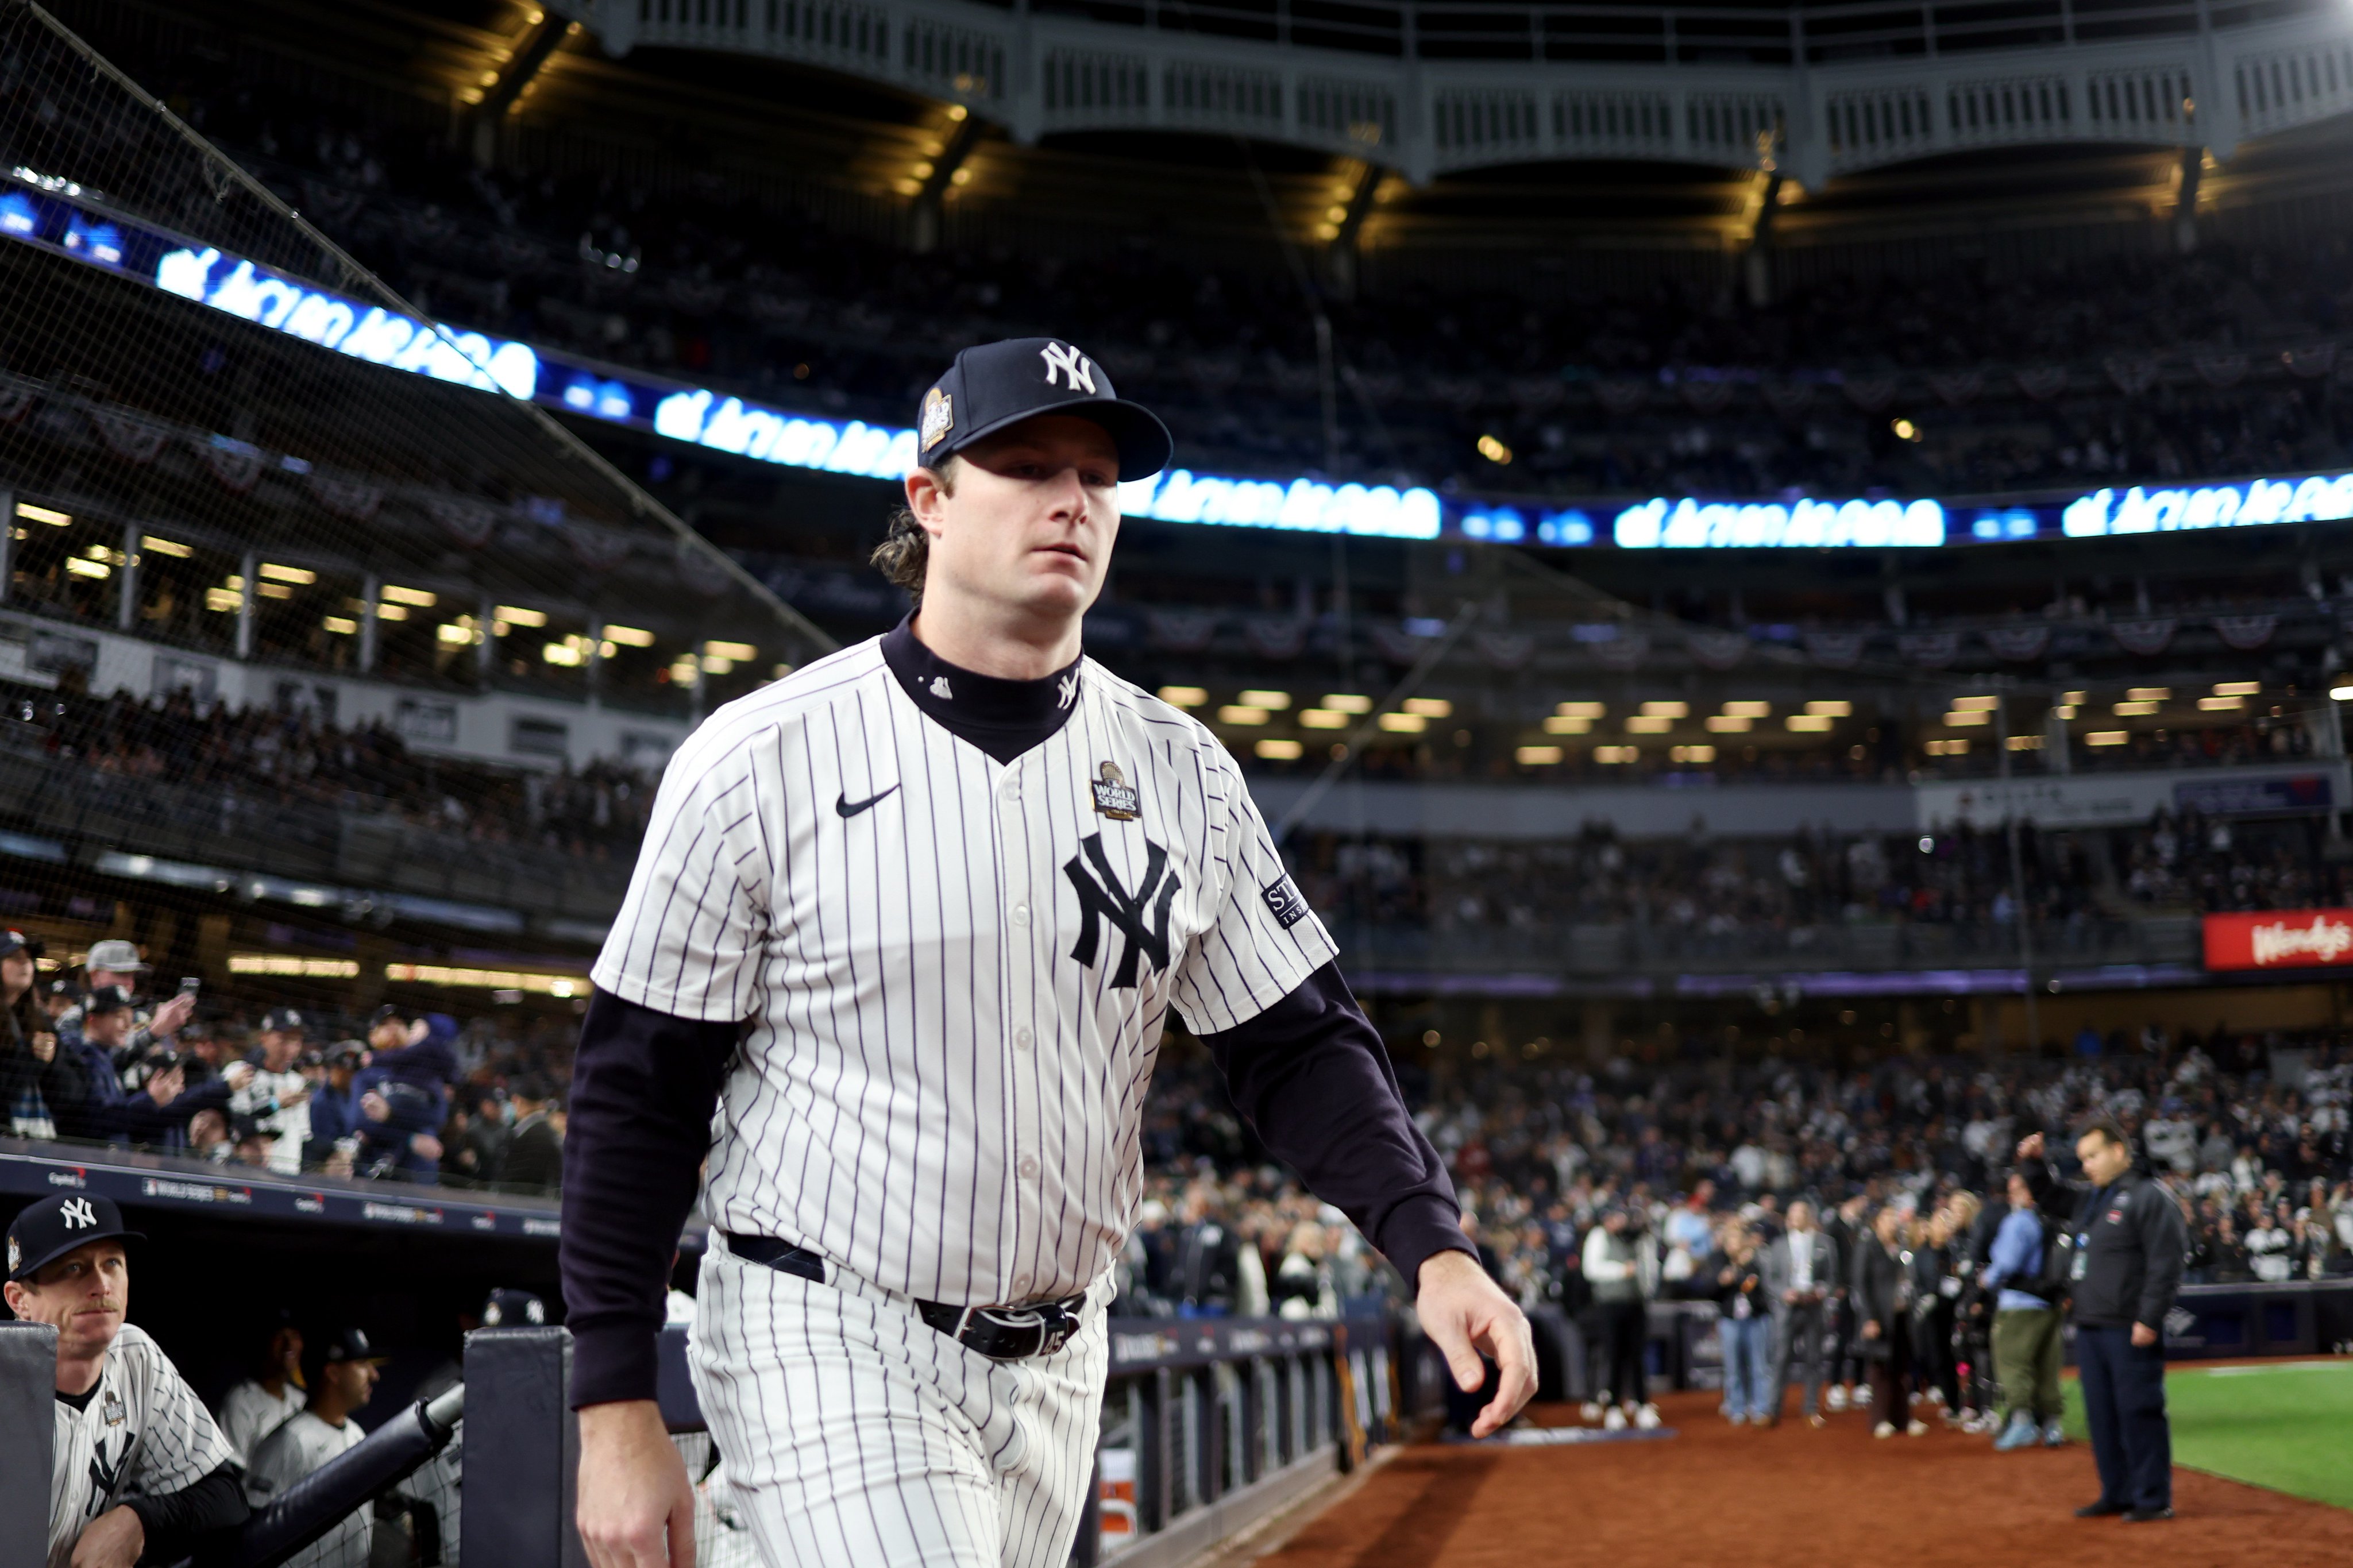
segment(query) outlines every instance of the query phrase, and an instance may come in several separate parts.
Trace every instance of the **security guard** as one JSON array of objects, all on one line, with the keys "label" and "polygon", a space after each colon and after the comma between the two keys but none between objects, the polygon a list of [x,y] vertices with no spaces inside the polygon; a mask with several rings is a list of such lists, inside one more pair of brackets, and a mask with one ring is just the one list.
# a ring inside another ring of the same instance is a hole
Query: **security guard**
[{"label": "security guard", "polygon": [[2169,1426],[2165,1403],[2163,1326],[2181,1283],[2188,1237],[2177,1205],[2162,1187],[2134,1168],[2131,1141],[2114,1120],[2101,1115],[2081,1124],[2074,1147],[2087,1182],[2075,1188],[2073,1204],[2043,1158],[2043,1138],[2039,1132],[2020,1144],[2021,1159],[2039,1205],[2048,1214],[2073,1211],[2074,1247],[2069,1283],[2083,1395],[2102,1489],[2098,1500],[2075,1510],[2079,1518],[2119,1515],[2131,1523],[2171,1519]]}]

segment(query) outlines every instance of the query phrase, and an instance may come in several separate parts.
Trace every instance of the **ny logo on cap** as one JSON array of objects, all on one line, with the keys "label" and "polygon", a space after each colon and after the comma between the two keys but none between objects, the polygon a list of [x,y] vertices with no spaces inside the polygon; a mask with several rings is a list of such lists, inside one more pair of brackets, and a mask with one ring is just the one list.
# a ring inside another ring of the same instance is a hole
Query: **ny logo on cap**
[{"label": "ny logo on cap", "polygon": [[1050,343],[1039,352],[1046,365],[1045,382],[1050,386],[1056,385],[1058,373],[1067,378],[1066,384],[1070,390],[1092,395],[1097,392],[1091,365],[1085,356],[1073,347],[1059,343]]},{"label": "ny logo on cap", "polygon": [[60,1208],[60,1217],[69,1229],[91,1228],[98,1225],[98,1218],[90,1203],[86,1197],[68,1200]]}]

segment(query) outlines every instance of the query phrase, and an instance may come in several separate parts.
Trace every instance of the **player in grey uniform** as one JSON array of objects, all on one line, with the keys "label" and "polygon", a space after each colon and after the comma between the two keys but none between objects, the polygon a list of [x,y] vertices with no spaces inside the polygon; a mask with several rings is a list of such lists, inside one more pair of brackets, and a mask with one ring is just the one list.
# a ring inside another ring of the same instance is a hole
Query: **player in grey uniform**
[{"label": "player in grey uniform", "polygon": [[37,1199],[16,1216],[8,1229],[5,1302],[17,1318],[50,1323],[58,1330],[47,1568],[130,1568],[143,1556],[174,1563],[207,1537],[242,1523],[247,1512],[228,1446],[203,1405],[154,1341],[126,1322],[129,1268],[123,1240],[132,1237],[115,1205],[104,1197],[69,1193]]},{"label": "player in grey uniform", "polygon": [[1080,622],[1102,586],[1120,521],[1116,486],[1166,465],[1167,433],[1071,344],[1026,339],[966,350],[921,403],[918,467],[880,561],[920,602],[897,631],[822,659],[712,716],[668,767],[629,893],[598,963],[574,1082],[561,1248],[582,1434],[578,1525],[598,1568],[687,1560],[693,1496],[650,1396],[666,1269],[706,1158],[703,1205],[717,1232],[702,1267],[691,1365],[739,1509],[767,1561],[1060,1568],[1091,1476],[1107,1359],[1103,1306],[1143,1190],[1138,1121],[1168,1009],[1204,1038],[1265,1144],[1363,1229],[1419,1289],[1421,1320],[1467,1390],[1502,1363],[1481,1436],[1512,1418],[1534,1389],[1527,1322],[1478,1267],[1440,1161],[1404,1111],[1383,1046],[1332,963],[1337,949],[1291,881],[1229,754],[1198,722],[1082,658]]}]

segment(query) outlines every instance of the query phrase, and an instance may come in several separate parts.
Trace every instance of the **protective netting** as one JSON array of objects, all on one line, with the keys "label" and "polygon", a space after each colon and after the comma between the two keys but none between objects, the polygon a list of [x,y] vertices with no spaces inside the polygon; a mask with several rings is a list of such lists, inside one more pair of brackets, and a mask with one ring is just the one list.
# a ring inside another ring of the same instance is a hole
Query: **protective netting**
[{"label": "protective netting", "polygon": [[435,325],[33,4],[0,3],[0,918],[47,944],[43,986],[106,938],[133,942],[154,973],[201,977],[209,1015],[235,1028],[282,1005],[308,1009],[313,1044],[390,994],[464,1016],[496,994],[564,998],[619,898],[659,765],[703,712],[826,649],[830,642],[573,435],[558,418],[565,394],[529,346]]}]

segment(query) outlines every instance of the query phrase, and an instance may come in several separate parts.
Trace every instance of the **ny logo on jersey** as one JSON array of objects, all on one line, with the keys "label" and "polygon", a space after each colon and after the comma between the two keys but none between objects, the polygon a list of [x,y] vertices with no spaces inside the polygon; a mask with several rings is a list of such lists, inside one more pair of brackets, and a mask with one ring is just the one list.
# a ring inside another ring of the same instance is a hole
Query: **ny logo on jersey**
[{"label": "ny logo on jersey", "polygon": [[[1080,934],[1070,956],[1086,968],[1095,965],[1101,925],[1104,921],[1125,938],[1124,949],[1109,982],[1113,988],[1135,988],[1139,961],[1147,957],[1163,973],[1169,967],[1168,923],[1172,901],[1181,884],[1162,847],[1146,840],[1146,865],[1137,890],[1131,896],[1124,888],[1097,832],[1081,840],[1081,854],[1072,857],[1064,868],[1079,896],[1082,921]],[[1083,862],[1092,861],[1094,870],[1092,876]]]},{"label": "ny logo on jersey", "polygon": [[133,1444],[133,1439],[127,1434],[121,1452],[111,1465],[106,1458],[107,1443],[102,1436],[94,1443],[88,1475],[91,1489],[88,1504],[89,1513],[93,1517],[104,1510],[113,1496]]},{"label": "ny logo on jersey", "polygon": [[1045,382],[1050,387],[1056,384],[1058,373],[1064,376],[1069,389],[1092,395],[1096,391],[1091,363],[1075,347],[1059,343],[1051,343],[1039,352],[1046,366]]},{"label": "ny logo on jersey", "polygon": [[1074,673],[1060,679],[1058,687],[1058,708],[1069,708],[1075,698],[1078,687],[1078,676]]},{"label": "ny logo on jersey", "polygon": [[953,700],[953,690],[948,679],[943,676],[934,676],[930,683],[929,689],[932,696],[944,700]]},{"label": "ny logo on jersey", "polygon": [[60,1208],[60,1216],[69,1229],[91,1228],[99,1223],[91,1203],[84,1197],[67,1201]]}]

